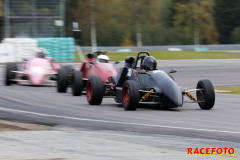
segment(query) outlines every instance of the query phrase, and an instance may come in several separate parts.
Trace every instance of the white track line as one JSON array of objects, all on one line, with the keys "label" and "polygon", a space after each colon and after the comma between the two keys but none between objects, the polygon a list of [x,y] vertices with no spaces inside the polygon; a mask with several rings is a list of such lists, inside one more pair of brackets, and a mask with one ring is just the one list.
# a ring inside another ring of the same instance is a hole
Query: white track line
[{"label": "white track line", "polygon": [[215,130],[205,129],[196,128],[180,127],[173,126],[157,125],[147,124],[135,123],[121,122],[113,121],[101,120],[93,119],[81,118],[73,117],[63,116],[47,114],[39,113],[34,112],[26,111],[11,109],[0,107],[0,110],[5,111],[19,113],[24,113],[29,114],[42,116],[47,117],[59,118],[75,120],[83,121],[96,122],[106,123],[113,124],[130,125],[140,126],[151,127],[162,128],[175,129],[186,130],[201,131],[210,132],[225,133],[236,134],[240,134],[240,132],[230,131]]}]

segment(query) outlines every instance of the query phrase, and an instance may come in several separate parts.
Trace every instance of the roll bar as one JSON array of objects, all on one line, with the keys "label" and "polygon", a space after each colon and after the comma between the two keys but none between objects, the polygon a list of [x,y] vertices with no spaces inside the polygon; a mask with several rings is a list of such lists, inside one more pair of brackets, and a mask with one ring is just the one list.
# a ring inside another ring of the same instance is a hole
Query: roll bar
[{"label": "roll bar", "polygon": [[[137,64],[139,59],[141,59],[141,63],[142,63],[142,58],[144,58],[145,56],[143,56],[141,54],[146,54],[147,56],[150,56],[150,54],[148,52],[139,52],[136,59],[136,61],[134,66],[134,68],[137,68]],[[141,55],[141,56],[140,56]]]}]

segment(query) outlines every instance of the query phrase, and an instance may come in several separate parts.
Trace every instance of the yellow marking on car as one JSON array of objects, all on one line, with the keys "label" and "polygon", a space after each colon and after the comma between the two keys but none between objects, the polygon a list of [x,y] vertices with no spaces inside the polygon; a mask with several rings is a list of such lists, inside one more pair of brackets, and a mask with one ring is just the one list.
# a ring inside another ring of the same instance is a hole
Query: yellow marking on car
[{"label": "yellow marking on car", "polygon": [[192,100],[197,101],[191,93],[190,93],[186,91],[188,90],[184,89],[185,90],[185,94]]},{"label": "yellow marking on car", "polygon": [[155,89],[150,89],[148,93],[147,93],[141,98],[140,102],[144,102],[143,101],[148,99],[152,92],[153,94],[154,90]]}]

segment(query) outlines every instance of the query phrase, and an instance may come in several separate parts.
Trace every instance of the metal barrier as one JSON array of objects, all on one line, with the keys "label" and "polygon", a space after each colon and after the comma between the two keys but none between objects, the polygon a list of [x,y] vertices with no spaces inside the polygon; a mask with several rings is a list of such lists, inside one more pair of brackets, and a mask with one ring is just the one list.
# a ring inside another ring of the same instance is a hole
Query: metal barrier
[{"label": "metal barrier", "polygon": [[[194,50],[196,49],[196,46],[194,45],[166,45],[164,46],[144,46],[140,48],[136,47],[123,47],[105,46],[100,46],[99,45],[98,50],[102,51],[115,52],[120,52],[137,51],[148,51],[161,50],[166,51],[170,49],[174,49],[189,50]],[[219,45],[199,45],[197,46],[198,48],[202,48],[210,50],[240,50],[240,44],[228,44],[224,45],[223,44]],[[82,50],[86,52],[86,51],[89,52],[92,50],[91,46],[81,46]]]}]

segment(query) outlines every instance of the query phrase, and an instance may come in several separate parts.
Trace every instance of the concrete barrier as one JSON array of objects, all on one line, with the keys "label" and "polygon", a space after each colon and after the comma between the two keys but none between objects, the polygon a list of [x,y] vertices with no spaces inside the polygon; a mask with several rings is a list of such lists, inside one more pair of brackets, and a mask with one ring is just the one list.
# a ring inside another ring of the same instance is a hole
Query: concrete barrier
[{"label": "concrete barrier", "polygon": [[0,44],[0,63],[13,62],[15,61],[14,47],[12,45],[6,44]]},{"label": "concrete barrier", "polygon": [[[23,58],[28,58],[32,57],[35,53],[37,48],[38,48],[37,41],[33,39],[29,38],[5,38],[2,42],[3,45],[8,45],[13,47],[12,53],[8,53],[11,54],[13,54],[14,60],[15,62],[19,62],[23,61]],[[13,59],[10,59],[7,61],[11,60]]]}]

